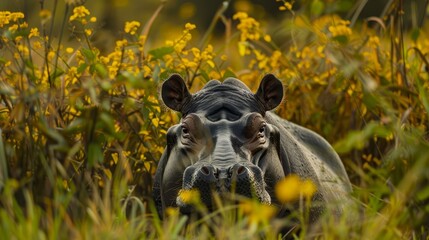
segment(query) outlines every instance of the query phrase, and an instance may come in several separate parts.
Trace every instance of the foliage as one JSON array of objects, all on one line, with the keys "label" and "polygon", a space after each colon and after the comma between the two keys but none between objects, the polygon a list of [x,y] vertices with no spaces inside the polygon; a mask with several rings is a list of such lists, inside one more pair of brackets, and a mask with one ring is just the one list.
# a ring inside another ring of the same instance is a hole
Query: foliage
[{"label": "foliage", "polygon": [[[189,88],[196,92],[207,80],[238,77],[254,90],[264,72],[275,73],[287,87],[286,100],[276,111],[279,115],[314,130],[327,138],[341,155],[354,185],[353,202],[343,215],[362,217],[351,226],[345,218],[339,220],[327,215],[320,225],[323,237],[339,239],[351,238],[396,238],[427,237],[429,216],[428,159],[429,76],[427,55],[429,51],[428,25],[408,34],[401,24],[401,4],[392,4],[384,19],[373,18],[374,22],[351,22],[325,9],[327,2],[318,0],[296,9],[292,1],[280,1],[278,10],[290,12],[281,23],[266,25],[243,12],[238,12],[230,19],[224,13],[228,2],[224,3],[213,21],[223,23],[227,31],[221,42],[204,36],[200,42],[193,38],[196,25],[187,23],[179,34],[167,40],[150,39],[149,32],[159,11],[145,24],[135,21],[125,22],[123,32],[110,51],[102,51],[93,43],[99,22],[84,5],[75,6],[73,1],[66,1],[63,21],[57,37],[53,32],[55,10],[43,9],[39,12],[40,28],[26,22],[23,12],[0,11],[0,219],[0,233],[7,239],[42,238],[196,238],[256,238],[260,237],[275,238],[283,226],[291,224],[294,217],[301,222],[301,232],[287,233],[302,238],[310,236],[312,228],[306,215],[308,200],[315,190],[311,182],[290,177],[282,181],[278,188],[289,187],[290,195],[284,196],[285,201],[300,201],[300,210],[285,219],[272,219],[278,209],[245,199],[238,205],[227,205],[219,202],[219,210],[197,221],[190,221],[173,209],[168,209],[168,218],[162,222],[153,212],[150,198],[153,172],[164,148],[166,129],[179,121],[178,115],[164,108],[158,99],[158,86],[173,72],[186,77]],[[199,204],[194,192],[181,192],[182,199]],[[147,48],[148,40],[160,43],[159,47]],[[72,40],[64,40],[67,32]],[[205,36],[212,34],[211,27]]]}]

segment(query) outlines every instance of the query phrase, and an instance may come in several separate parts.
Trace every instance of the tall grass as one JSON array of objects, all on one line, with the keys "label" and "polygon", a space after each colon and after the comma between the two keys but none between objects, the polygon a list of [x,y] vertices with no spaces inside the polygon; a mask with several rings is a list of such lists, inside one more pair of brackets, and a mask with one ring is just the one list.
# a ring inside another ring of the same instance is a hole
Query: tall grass
[{"label": "tall grass", "polygon": [[[225,24],[226,34],[215,39],[212,27],[204,33],[202,39],[195,39],[196,26],[190,23],[170,39],[153,39],[150,33],[156,25],[162,5],[145,24],[134,20],[124,23],[124,30],[116,41],[113,49],[101,51],[94,42],[99,26],[98,21],[86,7],[55,1],[53,9],[45,9],[41,0],[40,23],[26,23],[23,13],[0,12],[0,236],[6,239],[124,238],[129,239],[152,238],[156,239],[209,238],[254,239],[261,238],[276,239],[283,226],[294,224],[294,218],[301,222],[286,236],[300,238],[316,236],[329,239],[358,239],[427,238],[429,217],[429,174],[428,119],[429,115],[428,34],[426,25],[409,32],[403,25],[403,7],[400,1],[391,1],[382,18],[372,18],[367,21],[358,21],[359,7],[352,15],[352,23],[329,12],[322,1],[309,1],[299,9],[290,2],[282,0],[281,10],[288,11],[281,23],[264,24],[245,13],[237,13],[231,18],[224,14],[229,2],[221,6],[211,25]],[[276,210],[249,200],[236,205],[219,202],[219,209],[197,220],[180,215],[176,209],[170,209],[162,222],[155,212],[151,197],[152,176],[165,145],[165,135],[168,127],[178,122],[179,116],[165,109],[157,98],[158,87],[167,76],[175,71],[186,78],[192,91],[200,89],[204,83],[213,78],[221,80],[231,76],[237,77],[254,89],[264,72],[273,72],[287,85],[286,102],[276,110],[280,116],[317,131],[331,142],[340,154],[354,185],[351,203],[340,220],[326,214],[318,224],[309,224],[304,205],[288,218],[276,220],[271,213]],[[159,47],[149,49],[147,41],[159,42]],[[64,16],[58,25],[55,15]]]}]

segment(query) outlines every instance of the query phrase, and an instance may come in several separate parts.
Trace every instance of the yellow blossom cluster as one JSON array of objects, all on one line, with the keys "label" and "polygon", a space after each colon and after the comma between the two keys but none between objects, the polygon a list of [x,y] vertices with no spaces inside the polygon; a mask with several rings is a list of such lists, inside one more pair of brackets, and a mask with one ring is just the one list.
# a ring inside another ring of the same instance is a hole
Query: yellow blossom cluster
[{"label": "yellow blossom cluster", "polygon": [[124,39],[120,40],[117,40],[115,46],[115,50],[111,53],[106,56],[102,56],[100,57],[100,61],[107,66],[108,71],[108,75],[111,79],[115,79],[117,77],[119,69],[120,70],[124,70],[132,68],[136,57],[134,52],[130,49],[126,49],[126,48],[129,44],[128,40]]},{"label": "yellow blossom cluster", "polygon": [[[152,69],[162,65],[161,70],[162,73],[169,69],[174,69],[175,72],[181,72],[193,76],[191,75],[197,76],[201,70],[205,68],[204,75],[207,78],[215,78],[219,79],[222,75],[222,70],[217,69],[215,60],[216,56],[213,45],[209,44],[203,48],[189,47],[192,36],[191,31],[197,27],[193,24],[187,23],[180,36],[179,36],[173,40],[166,41],[166,47],[159,50],[165,54],[162,54],[161,58],[156,54],[152,56],[149,56],[149,63]],[[225,61],[227,56],[223,55],[220,57],[221,61]]]},{"label": "yellow blossom cluster", "polygon": [[261,203],[257,201],[251,199],[240,201],[239,208],[248,219],[250,225],[253,226],[261,224],[268,224],[268,221],[274,217],[277,212],[277,210],[274,206]]},{"label": "yellow blossom cluster", "polygon": [[391,76],[391,71],[390,71],[382,66],[383,60],[390,57],[390,52],[387,50],[382,50],[380,38],[374,35],[369,37],[367,43],[362,49],[362,55],[364,56],[365,66],[365,70],[371,74],[377,82],[380,82],[381,80],[379,76],[382,75],[387,76]]},{"label": "yellow blossom cluster", "polygon": [[294,3],[294,1],[279,0],[275,0],[278,2],[282,1],[280,2],[282,2],[282,4],[279,8],[280,11],[291,11]]},{"label": "yellow blossom cluster", "polygon": [[[182,51],[183,57],[181,58],[181,62],[177,67],[184,70],[188,68],[192,69],[196,69],[204,62],[208,64],[211,68],[215,68],[215,64],[213,61],[214,56],[215,58],[215,54],[213,51],[213,46],[209,44],[202,52],[200,49],[193,47],[190,51],[191,53],[190,55],[188,51]],[[191,58],[191,55],[192,53],[193,58]]]},{"label": "yellow blossom cluster", "polygon": [[240,56],[249,55],[251,52],[252,46],[250,41],[258,41],[262,37],[265,42],[271,42],[271,35],[263,34],[260,28],[260,23],[253,18],[248,16],[248,14],[244,12],[237,12],[233,17],[234,20],[239,20],[239,25],[238,23],[237,28],[240,32],[240,38],[238,44],[238,48]]},{"label": "yellow blossom cluster", "polygon": [[28,36],[30,38],[35,37],[39,37],[40,34],[38,28],[32,28],[31,27],[30,32]]},{"label": "yellow blossom cluster", "polygon": [[[16,31],[20,29],[24,29],[28,28],[28,24],[19,20],[24,18],[24,14],[20,12],[0,11],[0,28],[9,25],[8,30],[12,33],[16,33]],[[13,40],[17,42],[21,41],[23,36],[19,35],[17,35]],[[4,36],[0,36],[0,37],[5,43],[9,40],[6,36],[2,35]]]},{"label": "yellow blossom cluster", "polygon": [[137,31],[140,26],[140,22],[136,21],[127,22],[129,21],[125,22],[125,29],[124,27],[125,32],[131,34],[131,35],[135,35]]},{"label": "yellow blossom cluster", "polygon": [[193,189],[189,190],[181,189],[178,194],[178,198],[181,199],[179,200],[186,204],[196,204],[200,202],[201,201],[200,192],[197,190]]},{"label": "yellow blossom cluster", "polygon": [[176,53],[180,53],[184,50],[188,43],[192,38],[190,31],[194,30],[196,27],[194,24],[188,23],[185,25],[185,29],[183,31],[181,36],[177,39],[173,41],[167,41],[166,44],[168,46],[173,46]]},{"label": "yellow blossom cluster", "polygon": [[275,189],[276,196],[279,201],[283,203],[291,203],[298,200],[302,197],[308,200],[312,198],[315,193],[316,193],[317,189],[315,185],[311,180],[307,179],[301,179],[298,175],[292,174],[287,176],[276,184]]},{"label": "yellow blossom cluster", "polygon": [[248,16],[248,14],[244,12],[237,12],[233,17],[234,20],[239,20],[239,25],[238,23],[237,28],[240,32],[240,41],[243,42],[249,40],[259,40],[261,36],[260,23],[253,18]]},{"label": "yellow blossom cluster", "polygon": [[271,55],[272,56],[268,56],[261,51],[254,48],[253,52],[255,56],[255,58],[251,60],[249,64],[249,68],[254,68],[254,66],[258,67],[256,68],[265,72],[274,72],[278,70],[282,63],[282,53],[278,50],[273,51]]},{"label": "yellow blossom cluster", "polygon": [[0,12],[0,28],[1,28],[8,24],[17,22],[19,19],[23,19],[24,18],[24,14],[21,12],[20,12],[1,11]]},{"label": "yellow blossom cluster", "polygon": [[41,17],[42,23],[46,23],[46,21],[50,19],[52,15],[50,10],[46,9],[42,9],[39,13],[39,15],[40,19]]},{"label": "yellow blossom cluster", "polygon": [[339,21],[332,23],[334,24],[328,27],[329,31],[332,35],[334,37],[342,36],[347,37],[352,35],[352,31],[350,27],[349,28],[350,22],[351,21],[345,20],[339,20]]},{"label": "yellow blossom cluster", "polygon": [[79,6],[74,8],[73,9],[73,14],[70,16],[69,21],[71,22],[77,20],[84,20],[85,17],[90,15],[90,13],[88,9],[84,6]]}]

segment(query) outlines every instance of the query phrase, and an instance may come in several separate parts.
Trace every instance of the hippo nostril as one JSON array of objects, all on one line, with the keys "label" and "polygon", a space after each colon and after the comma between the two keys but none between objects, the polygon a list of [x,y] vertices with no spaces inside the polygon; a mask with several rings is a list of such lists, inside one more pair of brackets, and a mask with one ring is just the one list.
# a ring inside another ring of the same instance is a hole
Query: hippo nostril
[{"label": "hippo nostril", "polygon": [[237,169],[237,175],[239,175],[245,172],[246,168],[243,166],[239,166]]},{"label": "hippo nostril", "polygon": [[209,175],[210,173],[210,171],[208,167],[204,166],[201,168],[201,173],[202,171],[205,175]]}]

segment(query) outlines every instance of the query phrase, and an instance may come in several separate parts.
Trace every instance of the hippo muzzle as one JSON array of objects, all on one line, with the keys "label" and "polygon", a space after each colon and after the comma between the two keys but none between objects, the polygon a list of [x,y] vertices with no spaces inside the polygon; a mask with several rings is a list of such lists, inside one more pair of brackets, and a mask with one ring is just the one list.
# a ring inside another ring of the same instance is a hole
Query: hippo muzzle
[{"label": "hippo muzzle", "polygon": [[[187,190],[195,189],[199,191],[201,196],[201,200],[209,209],[213,209],[212,194],[215,193],[222,197],[227,198],[235,194],[250,198],[255,198],[264,203],[270,204],[271,199],[268,193],[265,189],[265,184],[262,170],[258,167],[254,165],[242,163],[243,164],[237,163],[225,168],[208,165],[197,166],[193,165],[186,168],[183,177],[183,185],[182,189]],[[189,209],[186,204],[178,196],[176,201],[177,205],[185,209]]]}]

